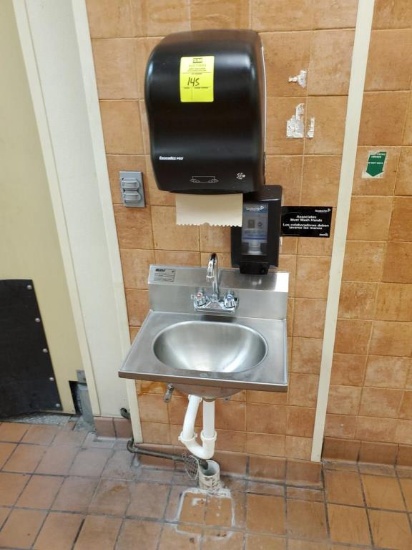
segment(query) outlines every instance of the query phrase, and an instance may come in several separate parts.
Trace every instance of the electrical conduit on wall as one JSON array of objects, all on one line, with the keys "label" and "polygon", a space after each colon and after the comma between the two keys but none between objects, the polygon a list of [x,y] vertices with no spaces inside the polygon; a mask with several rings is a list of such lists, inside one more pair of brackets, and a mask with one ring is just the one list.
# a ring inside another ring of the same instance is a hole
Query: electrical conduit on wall
[{"label": "electrical conduit on wall", "polygon": [[340,293],[351,200],[361,114],[365,79],[368,57],[374,7],[374,0],[359,0],[354,42],[344,139],[341,170],[332,256],[330,272],[320,372],[317,403],[311,460],[319,462],[321,457],[331,374],[337,322]]}]

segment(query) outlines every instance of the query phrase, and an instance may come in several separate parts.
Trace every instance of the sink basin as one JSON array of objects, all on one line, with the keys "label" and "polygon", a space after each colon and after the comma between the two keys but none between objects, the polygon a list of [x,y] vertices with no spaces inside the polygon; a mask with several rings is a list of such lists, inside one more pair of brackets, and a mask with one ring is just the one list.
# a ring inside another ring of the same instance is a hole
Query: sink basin
[{"label": "sink basin", "polygon": [[226,324],[219,322],[186,321],[171,326],[162,331],[154,340],[153,349],[155,356],[163,363],[177,369],[225,373],[235,373],[244,371],[254,367],[263,360],[267,352],[267,344],[263,337],[257,332],[249,327],[238,324]]}]

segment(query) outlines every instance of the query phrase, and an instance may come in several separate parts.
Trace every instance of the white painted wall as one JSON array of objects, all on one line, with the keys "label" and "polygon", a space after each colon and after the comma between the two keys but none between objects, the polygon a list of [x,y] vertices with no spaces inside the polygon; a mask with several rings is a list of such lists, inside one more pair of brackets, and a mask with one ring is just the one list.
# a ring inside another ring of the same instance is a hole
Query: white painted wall
[{"label": "white painted wall", "polygon": [[135,437],[139,435],[136,393],[125,381],[118,378],[117,372],[130,344],[120,260],[111,202],[88,27],[84,0],[13,0],[44,156],[47,165],[57,227],[63,253],[80,342],[82,346],[84,365],[92,400],[93,413],[105,416],[118,416],[121,407],[130,408],[135,413],[134,424]]}]

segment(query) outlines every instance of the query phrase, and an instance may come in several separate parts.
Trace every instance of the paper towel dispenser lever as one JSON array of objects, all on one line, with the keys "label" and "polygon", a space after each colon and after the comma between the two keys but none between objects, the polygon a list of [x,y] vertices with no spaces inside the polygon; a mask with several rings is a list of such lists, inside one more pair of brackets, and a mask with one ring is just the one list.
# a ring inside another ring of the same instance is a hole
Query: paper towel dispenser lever
[{"label": "paper towel dispenser lever", "polygon": [[147,64],[145,86],[145,97],[149,126],[152,165],[159,189],[174,192],[209,194],[251,192],[260,188],[264,183],[265,93],[265,78],[262,46],[257,32],[246,30],[209,30],[177,33],[167,36],[154,49]]}]

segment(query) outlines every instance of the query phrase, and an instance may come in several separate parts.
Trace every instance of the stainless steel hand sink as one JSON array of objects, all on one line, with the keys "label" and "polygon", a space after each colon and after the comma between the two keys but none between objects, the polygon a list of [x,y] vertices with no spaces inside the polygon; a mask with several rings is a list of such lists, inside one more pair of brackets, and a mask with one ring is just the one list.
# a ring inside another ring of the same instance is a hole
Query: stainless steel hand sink
[{"label": "stainless steel hand sink", "polygon": [[264,358],[267,352],[267,345],[265,339],[256,331],[248,327],[238,324],[232,324],[213,321],[186,321],[170,326],[162,331],[155,339],[153,345],[153,351],[159,361],[176,369],[226,373],[235,373],[245,371],[258,365]]},{"label": "stainless steel hand sink", "polygon": [[286,320],[288,289],[288,274],[279,272],[261,276],[242,275],[235,269],[220,269],[220,289],[233,290],[238,298],[238,308],[230,315],[218,315],[210,312],[194,311],[192,296],[206,282],[206,269],[152,265],[149,274],[149,293],[151,308],[119,372],[119,376],[125,378],[159,381],[172,384],[181,391],[211,398],[224,397],[246,389],[269,391],[287,391],[287,341]]}]

